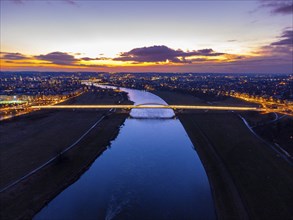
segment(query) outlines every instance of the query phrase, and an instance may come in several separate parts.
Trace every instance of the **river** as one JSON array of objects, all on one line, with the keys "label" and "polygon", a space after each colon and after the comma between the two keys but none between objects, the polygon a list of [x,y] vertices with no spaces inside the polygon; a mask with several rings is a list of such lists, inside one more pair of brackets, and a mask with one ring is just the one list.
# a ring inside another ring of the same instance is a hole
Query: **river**
[{"label": "river", "polygon": [[[215,210],[211,194],[210,187],[205,171],[197,154],[187,134],[179,120],[170,118],[175,115],[172,109],[154,110],[134,109],[130,112],[132,117],[126,120],[117,137],[103,154],[99,156],[87,171],[74,183],[67,188],[56,197],[33,218],[37,220],[42,219],[97,219],[114,220],[118,219],[141,220],[148,219],[152,220],[171,219],[181,220],[188,219],[216,219]],[[152,103],[166,104],[160,97],[148,92],[123,88],[122,90],[127,92],[130,98],[135,104]]]}]

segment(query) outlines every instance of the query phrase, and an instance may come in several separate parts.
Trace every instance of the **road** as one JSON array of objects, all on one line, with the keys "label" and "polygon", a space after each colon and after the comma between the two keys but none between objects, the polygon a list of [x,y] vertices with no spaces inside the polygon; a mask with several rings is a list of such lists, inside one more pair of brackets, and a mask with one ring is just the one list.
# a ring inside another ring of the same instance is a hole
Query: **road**
[{"label": "road", "polygon": [[228,106],[209,106],[187,105],[159,105],[153,104],[151,105],[53,105],[35,106],[31,106],[31,108],[36,109],[112,109],[110,108],[119,109],[171,109],[177,109],[196,110],[223,110],[244,111],[263,111],[265,110],[260,108],[254,107],[250,107]]}]

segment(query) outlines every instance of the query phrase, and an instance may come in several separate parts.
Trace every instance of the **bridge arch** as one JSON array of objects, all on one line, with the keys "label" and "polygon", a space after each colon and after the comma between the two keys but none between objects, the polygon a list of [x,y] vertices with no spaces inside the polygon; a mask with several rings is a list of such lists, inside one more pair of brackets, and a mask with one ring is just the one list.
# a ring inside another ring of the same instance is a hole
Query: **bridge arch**
[{"label": "bridge arch", "polygon": [[168,106],[168,104],[156,103],[141,103],[143,104],[138,104],[134,106],[146,106],[150,105],[163,106]]}]

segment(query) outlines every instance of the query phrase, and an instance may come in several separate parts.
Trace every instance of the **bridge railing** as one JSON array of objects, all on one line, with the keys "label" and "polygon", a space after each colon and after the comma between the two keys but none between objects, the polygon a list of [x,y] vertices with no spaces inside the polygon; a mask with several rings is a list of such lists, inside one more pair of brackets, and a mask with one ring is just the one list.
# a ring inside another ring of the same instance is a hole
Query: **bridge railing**
[{"label": "bridge railing", "polygon": [[31,106],[31,108],[36,109],[108,109],[112,108],[121,109],[176,109],[197,110],[218,110],[249,111],[263,111],[266,109],[254,107],[240,106],[208,106],[186,105],[167,105],[159,104],[152,105],[140,104],[138,105],[59,105],[37,106]]}]

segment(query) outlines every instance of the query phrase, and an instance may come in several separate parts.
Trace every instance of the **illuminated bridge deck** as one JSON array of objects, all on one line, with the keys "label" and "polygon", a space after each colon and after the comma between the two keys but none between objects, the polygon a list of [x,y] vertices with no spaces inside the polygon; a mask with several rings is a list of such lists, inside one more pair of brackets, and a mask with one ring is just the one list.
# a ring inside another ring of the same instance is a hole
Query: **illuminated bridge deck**
[{"label": "illuminated bridge deck", "polygon": [[36,109],[113,109],[165,109],[181,110],[179,109],[186,110],[218,110],[239,111],[265,111],[264,109],[255,107],[251,107],[229,106],[210,106],[188,105],[48,105],[46,106],[31,106],[31,108]]}]

